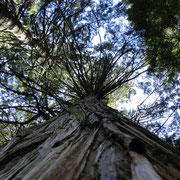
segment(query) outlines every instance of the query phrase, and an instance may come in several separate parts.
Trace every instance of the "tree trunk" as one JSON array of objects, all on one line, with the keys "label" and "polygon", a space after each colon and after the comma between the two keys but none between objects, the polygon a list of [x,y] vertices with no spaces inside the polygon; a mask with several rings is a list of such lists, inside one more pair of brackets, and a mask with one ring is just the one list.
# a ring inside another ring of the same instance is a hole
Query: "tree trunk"
[{"label": "tree trunk", "polygon": [[54,180],[58,179],[67,180],[83,179],[84,180],[96,179],[109,180],[131,179],[136,180],[157,180],[161,179],[168,180],[178,180],[180,177],[180,160],[179,153],[157,137],[141,127],[124,117],[117,111],[106,106],[101,102],[92,97],[89,97],[75,104],[60,115],[40,125],[24,130],[15,137],[1,150],[0,161],[0,179],[5,179]]},{"label": "tree trunk", "polygon": [[19,20],[11,14],[11,13],[1,2],[0,5],[0,27],[3,27],[13,34],[14,36],[24,44],[27,44],[33,48],[35,48],[39,53],[42,57],[46,57],[49,56],[44,47],[42,47],[42,44],[40,40],[34,39],[31,36],[30,32],[27,30],[25,30],[23,26]]}]

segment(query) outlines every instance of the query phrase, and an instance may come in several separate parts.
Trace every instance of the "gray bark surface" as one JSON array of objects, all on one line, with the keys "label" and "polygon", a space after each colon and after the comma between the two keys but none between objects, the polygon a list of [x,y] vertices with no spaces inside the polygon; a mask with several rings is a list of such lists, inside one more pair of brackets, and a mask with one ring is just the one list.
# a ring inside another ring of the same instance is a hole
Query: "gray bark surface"
[{"label": "gray bark surface", "polygon": [[46,122],[37,126],[25,130],[21,132],[8,143],[0,152],[0,179],[4,180],[9,179],[36,180],[54,180],[58,179],[67,180],[76,180],[74,179],[85,180],[97,179],[106,180],[118,180],[122,179],[127,180],[157,180],[161,179],[166,180],[176,180],[180,179],[180,158],[179,153],[154,135],[121,115],[121,113],[106,106],[101,102],[92,97],[89,97],[77,103],[72,107],[68,109],[58,116],[53,118]]}]

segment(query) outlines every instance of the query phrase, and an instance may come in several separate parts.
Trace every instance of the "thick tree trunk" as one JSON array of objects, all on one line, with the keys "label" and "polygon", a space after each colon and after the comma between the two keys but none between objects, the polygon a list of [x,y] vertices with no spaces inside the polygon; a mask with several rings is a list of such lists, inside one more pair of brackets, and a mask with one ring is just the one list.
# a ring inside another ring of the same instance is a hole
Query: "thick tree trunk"
[{"label": "thick tree trunk", "polygon": [[6,179],[55,180],[57,179],[68,180],[82,179],[87,180],[93,179],[112,180],[126,179],[141,180],[157,180],[161,179],[168,180],[178,180],[180,177],[180,160],[179,153],[148,131],[122,116],[120,113],[104,105],[93,97],[89,97],[76,104],[65,112],[41,125],[27,129],[18,134],[9,144],[2,149],[0,157],[0,179]]}]

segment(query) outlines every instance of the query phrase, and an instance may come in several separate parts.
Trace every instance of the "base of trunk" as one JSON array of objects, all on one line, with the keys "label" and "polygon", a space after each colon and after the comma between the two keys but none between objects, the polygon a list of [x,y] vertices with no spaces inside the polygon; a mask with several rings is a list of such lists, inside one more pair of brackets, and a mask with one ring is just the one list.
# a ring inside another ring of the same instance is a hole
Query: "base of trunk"
[{"label": "base of trunk", "polygon": [[114,180],[124,179],[143,180],[156,180],[163,179],[172,180],[180,178],[180,159],[179,153],[165,143],[154,135],[121,115],[118,111],[113,110],[94,98],[86,98],[58,116],[36,127],[29,128],[22,132],[12,139],[7,146],[2,149],[0,157],[0,179],[9,179],[54,180],[58,179],[67,180],[82,179],[87,180],[91,179]]}]

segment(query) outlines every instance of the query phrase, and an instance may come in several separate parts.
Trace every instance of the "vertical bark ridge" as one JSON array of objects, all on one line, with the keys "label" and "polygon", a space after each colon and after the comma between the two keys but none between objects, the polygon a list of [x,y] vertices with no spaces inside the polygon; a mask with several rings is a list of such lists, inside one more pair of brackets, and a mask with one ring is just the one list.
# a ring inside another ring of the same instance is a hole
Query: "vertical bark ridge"
[{"label": "vertical bark ridge", "polygon": [[130,152],[131,155],[133,160],[132,161],[131,167],[132,173],[132,180],[161,180],[160,176],[158,175],[154,169],[151,164],[147,159],[146,157],[142,155],[132,151],[133,152]]}]

